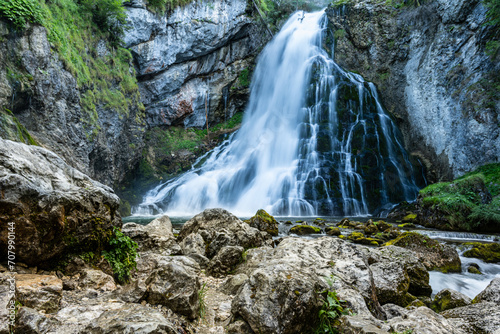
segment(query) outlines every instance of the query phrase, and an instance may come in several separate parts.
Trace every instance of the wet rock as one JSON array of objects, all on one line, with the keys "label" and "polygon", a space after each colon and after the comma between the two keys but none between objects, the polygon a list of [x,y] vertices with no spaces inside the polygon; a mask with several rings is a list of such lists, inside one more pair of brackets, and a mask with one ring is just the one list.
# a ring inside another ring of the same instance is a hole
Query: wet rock
[{"label": "wet rock", "polygon": [[335,236],[339,236],[341,233],[339,228],[329,226],[329,227],[324,228],[327,235]]},{"label": "wet rock", "polygon": [[24,306],[50,313],[56,312],[60,306],[62,295],[63,285],[61,280],[57,276],[43,275],[21,274],[16,276],[16,300]]},{"label": "wet rock", "polygon": [[472,257],[481,259],[486,262],[493,263],[500,262],[500,244],[498,243],[485,244],[481,243],[466,243],[466,245],[472,245],[474,246],[470,249],[466,251],[462,254],[466,257]]},{"label": "wet rock", "polygon": [[479,268],[479,265],[478,265],[474,263],[473,263],[468,266],[467,270],[469,273],[478,274],[482,274]]},{"label": "wet rock", "polygon": [[[196,271],[191,267],[185,265],[174,257],[170,259],[162,260],[158,265],[158,269],[154,270],[146,281],[147,288],[145,298],[149,304],[160,304],[166,306],[175,312],[186,316],[191,319],[197,318],[199,306],[199,299],[198,292],[200,289],[200,283]],[[192,259],[187,261],[193,261],[193,266],[197,266]]]},{"label": "wet rock", "polygon": [[426,236],[413,232],[405,232],[394,240],[388,242],[384,245],[393,245],[409,249],[413,251],[428,270],[438,270],[444,272],[461,272],[461,262],[457,252],[453,247],[440,243]]},{"label": "wet rock", "polygon": [[293,226],[290,230],[290,233],[293,233],[298,235],[315,234],[321,233],[321,228],[316,227],[308,225],[295,225],[297,226]]},{"label": "wet rock", "polygon": [[379,230],[377,226],[372,223],[367,225],[364,230],[365,234],[368,235],[374,234],[378,232],[379,232]]},{"label": "wet rock", "polygon": [[497,303],[495,304],[500,304],[500,278],[496,277],[498,278],[493,279],[487,287],[473,299],[473,303],[490,302]]},{"label": "wet rock", "polygon": [[467,333],[493,333],[499,329],[500,329],[500,305],[492,302],[481,302],[483,303],[472,304],[467,306],[456,308],[442,312],[441,315],[448,319],[459,319],[465,322],[460,328]]},{"label": "wet rock", "polygon": [[261,231],[264,231],[268,233],[273,236],[278,236],[278,223],[274,217],[270,215],[264,210],[260,209],[262,210],[258,210],[256,214],[246,222],[252,227],[256,228]]},{"label": "wet rock", "polygon": [[245,249],[272,244],[272,239],[268,234],[251,227],[227,211],[222,209],[207,209],[184,224],[177,238],[181,243],[190,233],[199,233],[207,246],[207,257],[211,258],[217,254],[219,250],[226,246],[240,246]]},{"label": "wet rock", "polygon": [[119,198],[114,194],[112,189],[97,182],[68,165],[57,155],[41,147],[22,144],[0,139],[0,185],[2,189],[0,227],[0,257],[7,258],[7,246],[8,222],[15,224],[16,236],[16,261],[23,262],[31,266],[42,264],[49,264],[73,250],[88,251],[97,251],[99,245],[105,243],[112,228],[122,226],[118,212]]},{"label": "wet rock", "polygon": [[403,307],[407,305],[416,298],[408,295],[408,291],[410,283],[409,277],[402,264],[395,262],[379,262],[369,266],[373,274],[373,279],[376,291],[377,298],[381,305],[388,303],[396,304]]},{"label": "wet rock", "polygon": [[471,304],[471,299],[463,294],[451,289],[443,289],[435,296],[431,306],[433,310],[439,313],[440,312],[459,307],[466,306]]},{"label": "wet rock", "polygon": [[105,311],[84,330],[85,333],[93,334],[118,333],[157,334],[155,333],[175,334],[179,333],[176,327],[172,322],[168,321],[162,313],[156,310],[137,304],[124,304],[119,308]]},{"label": "wet rock", "polygon": [[238,291],[241,286],[248,280],[248,276],[245,274],[236,274],[236,275],[228,277],[228,279],[224,282],[220,288],[221,291],[229,295],[235,295]]},{"label": "wet rock", "polygon": [[243,261],[242,256],[245,248],[238,246],[225,246],[213,257],[208,266],[207,271],[210,275],[217,277],[228,273],[234,270],[237,265]]},{"label": "wet rock", "polygon": [[142,252],[149,251],[153,251],[165,255],[177,255],[181,253],[181,248],[177,243],[173,234],[171,221],[168,216],[164,215],[164,216],[157,218],[146,225],[142,225],[133,223],[128,223],[123,225],[122,232],[138,244],[138,251]]}]

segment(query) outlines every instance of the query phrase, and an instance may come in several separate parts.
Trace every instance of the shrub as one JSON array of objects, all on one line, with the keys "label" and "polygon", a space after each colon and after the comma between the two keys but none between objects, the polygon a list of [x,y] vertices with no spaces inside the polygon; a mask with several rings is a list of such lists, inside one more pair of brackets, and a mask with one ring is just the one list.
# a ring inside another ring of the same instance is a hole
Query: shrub
[{"label": "shrub", "polygon": [[109,262],[118,281],[121,283],[127,282],[129,279],[131,270],[136,268],[137,262],[136,264],[137,251],[138,245],[127,236],[124,235],[118,228],[114,227],[112,236],[109,242],[108,250],[102,251],[102,256]]},{"label": "shrub", "polygon": [[484,0],[484,2],[483,2],[485,6],[488,10],[487,14],[487,20],[488,18],[487,24],[492,25],[499,25],[500,23],[500,0]]},{"label": "shrub", "polygon": [[37,23],[42,24],[43,18],[42,10],[39,4],[36,0],[0,0],[0,17],[4,17],[13,24],[16,29],[21,29],[25,28],[26,23]]}]

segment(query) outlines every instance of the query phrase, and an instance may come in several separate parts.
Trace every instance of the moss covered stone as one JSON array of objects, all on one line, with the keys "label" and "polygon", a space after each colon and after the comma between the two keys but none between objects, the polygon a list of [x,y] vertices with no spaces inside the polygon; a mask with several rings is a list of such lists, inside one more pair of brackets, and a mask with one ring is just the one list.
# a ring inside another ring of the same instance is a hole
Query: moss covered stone
[{"label": "moss covered stone", "polygon": [[329,235],[338,236],[341,234],[340,229],[336,227],[332,227],[330,226],[325,228],[325,232]]},{"label": "moss covered stone", "polygon": [[292,227],[290,230],[291,233],[294,233],[298,235],[315,234],[321,233],[321,229],[320,228],[308,225],[299,225]]},{"label": "moss covered stone", "polygon": [[486,262],[493,263],[500,262],[500,244],[497,243],[485,244],[475,242],[473,243],[467,243],[465,244],[474,246],[470,250],[465,251],[463,255],[466,257],[472,257],[481,259]]},{"label": "moss covered stone", "polygon": [[428,270],[436,270],[444,272],[461,272],[461,262],[457,252],[453,247],[442,244],[428,237],[415,232],[405,232],[395,239],[383,244],[386,246],[393,245],[413,250]]},{"label": "moss covered stone", "polygon": [[437,294],[432,302],[431,307],[435,312],[440,312],[451,309],[459,307],[466,306],[471,304],[471,299],[468,297],[456,291],[449,289],[444,289]]},{"label": "moss covered stone", "polygon": [[259,209],[253,217],[246,221],[250,226],[259,229],[260,231],[264,231],[274,236],[278,236],[278,227],[279,225],[275,218],[262,209]]}]

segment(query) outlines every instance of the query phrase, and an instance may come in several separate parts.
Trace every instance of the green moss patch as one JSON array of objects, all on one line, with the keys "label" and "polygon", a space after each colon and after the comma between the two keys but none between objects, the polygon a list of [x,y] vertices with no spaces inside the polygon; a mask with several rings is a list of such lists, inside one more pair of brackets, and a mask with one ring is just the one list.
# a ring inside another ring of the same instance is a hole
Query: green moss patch
[{"label": "green moss patch", "polygon": [[500,262],[500,244],[497,243],[485,244],[474,242],[476,243],[465,243],[465,245],[471,245],[474,247],[466,251],[462,254],[466,257],[470,257],[482,259],[484,261],[489,263],[493,263]]},{"label": "green moss patch", "polygon": [[442,216],[449,224],[449,229],[489,231],[493,232],[500,231],[500,164],[496,163],[483,166],[451,182],[439,183],[431,185],[420,191],[420,202],[425,210],[429,210]]},{"label": "green moss patch", "polygon": [[294,233],[298,235],[315,234],[321,233],[321,229],[320,228],[308,225],[298,225],[296,226],[295,226],[290,229],[290,233]]}]

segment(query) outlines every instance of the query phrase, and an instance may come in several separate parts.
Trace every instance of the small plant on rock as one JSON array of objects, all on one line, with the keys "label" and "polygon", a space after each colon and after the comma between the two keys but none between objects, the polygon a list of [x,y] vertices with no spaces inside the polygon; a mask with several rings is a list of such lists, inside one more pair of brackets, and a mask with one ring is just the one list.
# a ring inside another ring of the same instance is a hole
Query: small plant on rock
[{"label": "small plant on rock", "polygon": [[205,299],[207,291],[206,288],[206,284],[205,282],[199,291],[198,290],[199,306],[199,315],[200,319],[204,319],[204,318],[206,314],[206,303]]},{"label": "small plant on rock", "polygon": [[322,294],[326,294],[326,298],[319,313],[319,325],[316,330],[314,334],[327,333],[338,333],[337,329],[334,328],[334,323],[336,319],[343,315],[349,315],[349,309],[344,308],[343,304],[347,302],[339,299],[335,291],[331,290],[333,283],[333,277],[331,278],[327,278],[327,282],[331,288],[320,293]]},{"label": "small plant on rock", "polygon": [[127,282],[129,279],[131,270],[136,268],[137,264],[136,261],[138,245],[127,236],[124,235],[118,228],[114,227],[113,234],[109,242],[108,250],[102,251],[102,256],[109,262],[118,281],[121,283]]}]

